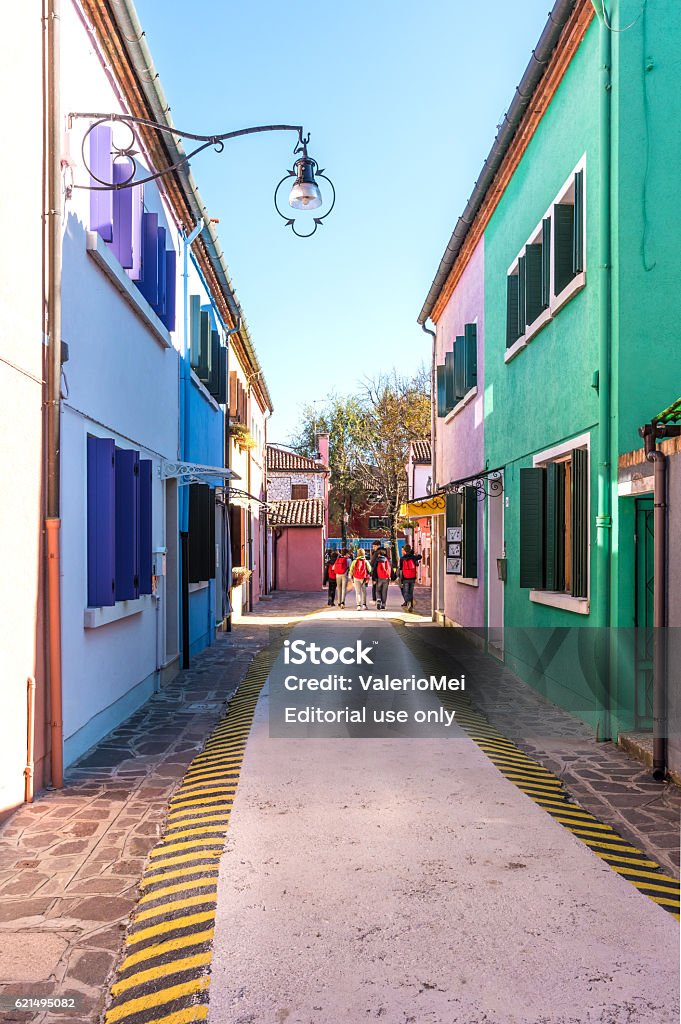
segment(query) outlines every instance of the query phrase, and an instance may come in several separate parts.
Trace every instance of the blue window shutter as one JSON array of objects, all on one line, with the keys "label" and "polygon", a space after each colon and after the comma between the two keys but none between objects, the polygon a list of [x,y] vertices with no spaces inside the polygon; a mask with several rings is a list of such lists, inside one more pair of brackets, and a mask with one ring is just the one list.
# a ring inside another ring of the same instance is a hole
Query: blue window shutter
[{"label": "blue window shutter", "polygon": [[115,604],[115,477],[114,444],[112,439],[87,436],[87,563],[88,605],[92,607],[111,606]]},{"label": "blue window shutter", "polygon": [[[130,188],[126,188],[113,192],[113,251],[122,267],[130,270],[133,265],[133,243],[132,239],[134,190]],[[126,180],[132,171],[132,164],[129,160],[117,161],[113,166],[113,183],[119,183]]]},{"label": "blue window shutter", "polygon": [[152,460],[139,460],[139,498],[140,512],[139,519],[140,523],[139,544],[139,594],[152,594]]},{"label": "blue window shutter", "polygon": [[477,325],[474,323],[469,323],[464,326],[465,348],[465,359],[464,382],[466,391],[477,385]]},{"label": "blue window shutter", "polygon": [[466,392],[465,381],[465,336],[457,336],[454,348],[454,396],[457,403],[463,398]]},{"label": "blue window shutter", "polygon": [[144,200],[144,185],[139,185],[130,190],[132,194],[132,263],[130,271],[131,280],[138,281],[142,272],[142,256]]},{"label": "blue window shutter", "polygon": [[170,331],[174,331],[176,324],[176,259],[177,255],[174,249],[170,249],[165,252],[166,267],[165,272],[166,294],[166,304],[164,316],[162,318],[166,328]]},{"label": "blue window shutter", "polygon": [[154,306],[155,310],[161,319],[165,316],[166,308],[166,252],[165,248],[166,236],[166,229],[163,227],[159,227],[157,237],[157,261],[158,287],[157,300]]},{"label": "blue window shutter", "polygon": [[[92,186],[99,186],[101,181],[108,183],[113,182],[112,133],[111,127],[102,124],[97,126],[90,134],[90,166],[94,174],[99,181],[91,177]],[[95,189],[90,192],[90,230],[96,231],[105,242],[112,242],[113,236],[113,191],[100,191]]]},{"label": "blue window shutter", "polygon": [[140,510],[139,467],[139,452],[115,447],[115,513],[116,557],[115,596],[117,601],[134,599],[139,596],[139,562]]},{"label": "blue window shutter", "polygon": [[142,250],[141,275],[137,284],[142,294],[153,308],[158,303],[158,214],[144,212],[142,216]]},{"label": "blue window shutter", "polygon": [[190,363],[192,368],[198,371],[200,363],[200,341],[201,321],[200,296],[191,294],[189,302],[190,355]]}]

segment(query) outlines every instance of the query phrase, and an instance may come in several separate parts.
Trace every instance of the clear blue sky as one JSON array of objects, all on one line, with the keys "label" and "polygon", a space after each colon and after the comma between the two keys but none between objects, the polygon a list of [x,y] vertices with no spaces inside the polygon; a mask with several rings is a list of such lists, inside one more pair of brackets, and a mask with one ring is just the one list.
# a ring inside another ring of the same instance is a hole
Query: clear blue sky
[{"label": "clear blue sky", "polygon": [[486,0],[485,4],[459,0],[368,0],[295,5],[277,0],[164,0],[137,0],[138,12],[177,127],[206,134],[266,123],[303,124],[311,133],[310,152],[328,172],[337,189],[337,207],[311,240],[296,239],[276,213],[271,200],[275,184],[292,164],[293,134],[273,133],[228,142],[221,156],[208,151],[193,160],[193,171],[210,214],[220,219],[219,236],[276,407],[268,437],[285,442],[295,430],[301,405],[330,393],[354,391],[359,378],[394,367],[407,374],[429,358],[430,340],[415,323],[457,217],[461,213],[546,20],[551,0]]}]

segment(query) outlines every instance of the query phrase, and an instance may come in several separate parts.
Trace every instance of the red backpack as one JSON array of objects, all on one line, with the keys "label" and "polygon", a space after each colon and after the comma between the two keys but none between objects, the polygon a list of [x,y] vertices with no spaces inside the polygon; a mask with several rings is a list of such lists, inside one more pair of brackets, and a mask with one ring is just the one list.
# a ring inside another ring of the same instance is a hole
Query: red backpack
[{"label": "red backpack", "polygon": [[329,562],[327,569],[328,578],[331,580],[335,580],[337,575],[336,571],[335,562]]},{"label": "red backpack", "polygon": [[391,573],[391,568],[390,563],[387,558],[377,561],[376,572],[378,579],[390,579]]},{"label": "red backpack", "polygon": [[348,559],[344,556],[339,556],[336,560],[334,564],[334,570],[337,575],[345,575],[348,570]]},{"label": "red backpack", "polygon": [[417,574],[416,569],[416,564],[413,558],[408,556],[403,559],[401,572],[404,579],[415,579]]},{"label": "red backpack", "polygon": [[366,579],[368,574],[367,567],[367,562],[365,558],[361,558],[356,560],[353,570],[353,579],[362,580]]}]

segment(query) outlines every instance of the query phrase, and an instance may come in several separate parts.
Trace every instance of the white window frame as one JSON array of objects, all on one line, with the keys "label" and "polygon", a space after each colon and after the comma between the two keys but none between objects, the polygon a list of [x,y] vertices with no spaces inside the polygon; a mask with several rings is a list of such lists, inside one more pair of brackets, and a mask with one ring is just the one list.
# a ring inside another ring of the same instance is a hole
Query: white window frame
[{"label": "white window frame", "polygon": [[[533,323],[527,326],[525,332],[505,351],[504,363],[511,362],[546,325],[571,298],[586,286],[586,228],[587,220],[586,155],[584,153],[563,184],[547,209],[517,254],[506,273],[507,278],[518,272],[518,261],[523,254],[527,245],[541,241],[543,220],[549,218],[551,222],[549,291],[549,306],[539,314]],[[573,278],[558,295],[554,295],[555,232],[553,218],[553,206],[562,202],[574,191],[574,177],[579,171],[583,172],[582,236],[583,244],[582,262],[584,269]]]}]

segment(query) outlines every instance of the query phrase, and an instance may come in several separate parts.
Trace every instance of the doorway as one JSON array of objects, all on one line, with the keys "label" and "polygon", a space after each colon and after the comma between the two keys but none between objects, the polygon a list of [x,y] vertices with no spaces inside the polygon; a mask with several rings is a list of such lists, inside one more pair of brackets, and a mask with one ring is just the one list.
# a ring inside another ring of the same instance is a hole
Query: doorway
[{"label": "doorway", "polygon": [[504,593],[506,570],[504,531],[504,483],[503,472],[488,481],[487,511],[488,515],[487,575],[488,593],[487,637],[489,652],[503,661],[504,651]]}]

